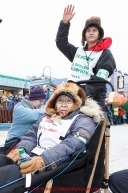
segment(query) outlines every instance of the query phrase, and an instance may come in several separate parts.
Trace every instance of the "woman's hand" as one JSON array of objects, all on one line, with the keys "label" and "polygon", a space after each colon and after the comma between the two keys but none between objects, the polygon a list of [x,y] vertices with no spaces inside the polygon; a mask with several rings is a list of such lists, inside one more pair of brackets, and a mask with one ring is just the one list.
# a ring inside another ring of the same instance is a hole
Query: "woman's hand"
[{"label": "woman's hand", "polygon": [[71,6],[68,5],[64,10],[63,19],[62,19],[64,23],[68,23],[73,17],[75,14],[74,12],[73,14],[74,8],[74,6],[70,5]]},{"label": "woman's hand", "polygon": [[29,161],[21,164],[20,167],[21,168],[20,173],[23,175],[34,172],[38,170],[40,170],[42,172],[46,170],[42,168],[46,167],[45,166],[45,163],[42,157],[40,156],[36,156],[38,157],[34,157]]},{"label": "woman's hand", "polygon": [[20,156],[19,151],[19,149],[14,149],[16,150],[13,150],[6,156],[10,158],[15,162],[17,162]]}]

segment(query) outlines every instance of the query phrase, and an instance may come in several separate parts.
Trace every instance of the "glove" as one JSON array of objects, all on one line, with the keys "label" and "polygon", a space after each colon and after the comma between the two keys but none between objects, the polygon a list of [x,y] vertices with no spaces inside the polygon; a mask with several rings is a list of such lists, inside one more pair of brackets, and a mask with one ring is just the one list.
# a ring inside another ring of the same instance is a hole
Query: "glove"
[{"label": "glove", "polygon": [[20,156],[19,151],[19,149],[14,149],[16,150],[13,150],[6,156],[10,158],[15,162],[18,161],[18,160]]},{"label": "glove", "polygon": [[42,168],[43,169],[39,171],[43,171],[42,172],[46,170],[44,169],[43,168],[45,165],[45,163],[42,157],[40,156],[36,156],[38,157],[33,157],[31,160],[20,165],[21,170],[20,171],[22,175],[29,173],[31,173],[38,170]]},{"label": "glove", "polygon": [[107,103],[110,104],[114,105],[115,106],[122,106],[126,103],[127,99],[127,98],[122,95],[119,94],[115,92],[111,92],[110,94],[109,92],[108,98],[106,100]]}]

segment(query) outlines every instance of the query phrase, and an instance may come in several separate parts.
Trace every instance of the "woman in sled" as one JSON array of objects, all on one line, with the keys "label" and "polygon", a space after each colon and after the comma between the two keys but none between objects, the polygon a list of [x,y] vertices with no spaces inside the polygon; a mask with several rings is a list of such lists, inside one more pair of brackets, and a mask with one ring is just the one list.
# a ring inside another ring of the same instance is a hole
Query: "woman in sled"
[{"label": "woman in sled", "polygon": [[[22,175],[37,170],[46,166],[45,170],[49,170],[53,169],[62,163],[70,156],[79,151],[89,141],[95,130],[95,123],[93,119],[88,116],[94,116],[95,121],[99,122],[101,117],[103,114],[99,106],[96,102],[89,99],[86,100],[86,106],[85,103],[86,95],[83,89],[77,85],[73,83],[63,83],[57,87],[57,89],[48,101],[46,105],[46,115],[38,120],[29,130],[23,137],[20,142],[16,147],[16,149],[10,152],[8,156],[15,161],[18,161],[20,155],[19,152],[19,148],[24,148],[26,152],[32,156],[36,154],[36,157],[32,157],[31,161],[20,165],[21,171]],[[55,162],[58,160],[63,157],[66,159]],[[96,111],[97,107],[99,111],[98,115]]]}]

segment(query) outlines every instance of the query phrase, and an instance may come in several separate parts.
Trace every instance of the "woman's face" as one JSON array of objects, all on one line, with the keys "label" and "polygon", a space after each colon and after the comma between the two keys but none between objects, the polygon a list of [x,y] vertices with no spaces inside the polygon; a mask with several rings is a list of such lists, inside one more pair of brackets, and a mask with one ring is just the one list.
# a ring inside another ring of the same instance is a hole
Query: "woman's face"
[{"label": "woman's face", "polygon": [[96,44],[99,37],[99,31],[97,27],[93,26],[94,27],[88,27],[85,33],[85,37],[88,44]]},{"label": "woman's face", "polygon": [[56,108],[57,112],[62,116],[60,117],[66,117],[68,114],[70,110],[73,105],[73,103],[74,103],[72,99],[65,95],[62,95],[58,97],[56,103]]}]

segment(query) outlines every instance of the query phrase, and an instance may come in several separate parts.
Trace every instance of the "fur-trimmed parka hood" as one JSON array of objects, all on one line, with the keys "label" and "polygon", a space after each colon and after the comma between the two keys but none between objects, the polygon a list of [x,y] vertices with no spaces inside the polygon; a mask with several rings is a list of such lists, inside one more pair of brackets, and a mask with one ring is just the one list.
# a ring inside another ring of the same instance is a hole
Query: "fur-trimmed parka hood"
[{"label": "fur-trimmed parka hood", "polygon": [[57,86],[57,88],[54,92],[53,94],[49,99],[46,105],[45,110],[47,114],[52,115],[56,113],[56,111],[55,106],[57,97],[62,93],[64,94],[68,93],[69,94],[73,97],[74,101],[74,103],[70,111],[71,112],[72,112],[79,108],[83,105],[84,105],[86,97],[86,93],[85,92],[81,87],[74,83],[68,82],[64,83],[63,83]]},{"label": "fur-trimmed parka hood", "polygon": [[86,98],[85,103],[85,105],[80,108],[80,112],[84,113],[85,114],[90,117],[92,117],[95,123],[97,123],[101,121],[103,121],[104,117],[104,113],[98,103],[94,100],[90,98]]},{"label": "fur-trimmed parka hood", "polygon": [[74,104],[71,109],[70,112],[72,112],[80,108],[80,112],[81,112],[88,116],[93,118],[94,122],[99,122],[103,120],[104,115],[103,111],[102,111],[100,106],[98,105],[96,101],[90,98],[86,98],[86,94],[84,90],[76,84],[75,83],[67,82],[68,83],[63,83],[59,85],[53,94],[49,99],[46,105],[45,110],[47,114],[54,117],[56,114],[57,113],[55,107],[57,97],[62,93],[69,93],[74,99]]}]

